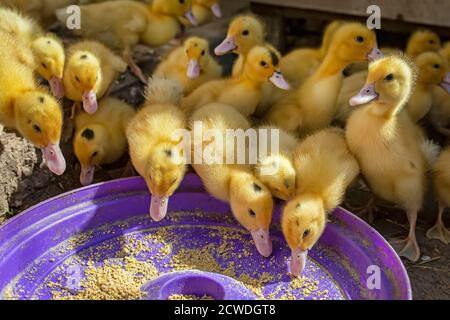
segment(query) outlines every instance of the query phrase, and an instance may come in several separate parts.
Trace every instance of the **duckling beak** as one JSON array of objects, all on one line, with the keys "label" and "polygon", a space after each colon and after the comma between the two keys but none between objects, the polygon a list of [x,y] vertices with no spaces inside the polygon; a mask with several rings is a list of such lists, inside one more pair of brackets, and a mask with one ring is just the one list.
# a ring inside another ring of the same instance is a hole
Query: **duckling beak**
[{"label": "duckling beak", "polygon": [[49,80],[49,84],[52,92],[54,96],[60,99],[64,97],[64,88],[62,79],[57,77],[53,77]]},{"label": "duckling beak", "polygon": [[255,243],[257,249],[260,254],[265,257],[269,257],[272,253],[273,248],[272,247],[272,242],[271,240],[269,231],[264,229],[260,229],[256,231],[252,231],[251,234]]},{"label": "duckling beak", "polygon": [[217,46],[214,51],[216,55],[220,56],[228,53],[231,51],[235,50],[237,47],[237,45],[234,37],[228,37],[224,39],[222,43]]},{"label": "duckling beak", "polygon": [[369,54],[367,56],[368,61],[371,62],[375,61],[384,57],[384,55],[381,51],[381,50],[377,48],[373,48]]},{"label": "duckling beak", "polygon": [[90,114],[94,114],[97,110],[98,109],[98,105],[97,101],[96,94],[94,91],[90,91],[88,92],[84,92],[82,96],[83,103],[83,107],[86,112]]},{"label": "duckling beak", "polygon": [[91,184],[93,180],[94,176],[95,168],[94,166],[90,166],[82,168],[80,176],[80,181],[83,186],[86,186]]},{"label": "duckling beak", "polygon": [[190,10],[185,13],[185,19],[186,17],[193,26],[198,26],[198,24],[197,20],[192,11],[193,10]]},{"label": "duckling beak", "polygon": [[187,73],[187,77],[192,80],[197,79],[200,75],[200,65],[197,59],[190,59],[188,63]]},{"label": "duckling beak", "polygon": [[58,144],[49,144],[49,145],[42,149],[44,159],[50,171],[57,175],[62,175],[64,172],[66,168],[66,162],[64,157]]},{"label": "duckling beak", "polygon": [[155,221],[160,221],[166,216],[168,207],[169,197],[160,197],[152,194],[151,199],[150,214],[151,218]]},{"label": "duckling beak", "polygon": [[307,259],[308,251],[304,251],[300,249],[294,249],[296,250],[292,250],[291,256],[290,267],[290,272],[293,276],[298,277],[303,273],[304,267],[305,269]]},{"label": "duckling beak", "polygon": [[277,71],[275,71],[271,77],[269,79],[270,83],[271,82],[277,87],[283,90],[289,90],[290,88],[290,86],[288,82],[286,81],[281,72]]},{"label": "duckling beak", "polygon": [[375,90],[375,84],[368,84],[355,96],[350,99],[349,103],[352,107],[361,105],[366,104],[378,98],[378,94]]},{"label": "duckling beak", "polygon": [[213,12],[214,16],[216,16],[218,18],[222,18],[223,14],[219,3],[217,3],[212,6],[211,7],[211,11]]},{"label": "duckling beak", "polygon": [[450,72],[449,72],[441,83],[440,86],[450,94]]}]

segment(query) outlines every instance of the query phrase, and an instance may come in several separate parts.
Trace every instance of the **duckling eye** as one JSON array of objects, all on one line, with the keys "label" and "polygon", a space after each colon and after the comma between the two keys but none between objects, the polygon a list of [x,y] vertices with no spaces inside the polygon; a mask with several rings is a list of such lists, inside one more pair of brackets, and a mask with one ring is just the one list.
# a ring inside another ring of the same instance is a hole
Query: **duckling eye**
[{"label": "duckling eye", "polygon": [[277,192],[279,192],[281,191],[277,188],[275,188],[273,189]]},{"label": "duckling eye", "polygon": [[251,217],[256,217],[256,213],[251,209],[250,208],[248,212]]},{"label": "duckling eye", "polygon": [[75,79],[77,82],[80,82],[80,78],[79,80],[78,76],[76,76]]},{"label": "duckling eye", "polygon": [[98,154],[97,150],[96,153],[95,151],[92,155],[92,158],[96,157]]},{"label": "duckling eye", "polygon": [[268,66],[267,62],[263,61],[261,61],[260,64],[262,67],[267,67]]},{"label": "duckling eye", "polygon": [[204,49],[201,53],[202,57],[203,56],[205,55],[205,51]]},{"label": "duckling eye", "polygon": [[179,0],[180,5],[181,4],[184,4],[185,0]]},{"label": "duckling eye", "polygon": [[301,237],[306,238],[310,233],[310,229],[306,229],[303,233],[303,236]]},{"label": "duckling eye", "polygon": [[432,39],[430,40],[429,41],[430,44],[435,44],[435,40]]},{"label": "duckling eye", "polygon": [[248,36],[250,32],[248,31],[250,30],[246,30],[242,31],[242,33],[243,36]]},{"label": "duckling eye", "polygon": [[41,64],[44,69],[47,69],[47,65],[46,64],[42,62]]},{"label": "duckling eye", "polygon": [[436,69],[440,69],[440,65],[438,64],[434,64],[433,68],[434,67]]},{"label": "duckling eye", "polygon": [[33,130],[38,133],[41,133],[42,131],[42,130],[38,125],[34,124],[33,126]]},{"label": "duckling eye", "polygon": [[355,41],[359,43],[363,43],[365,41],[364,37],[360,36],[357,36],[355,39]]},{"label": "duckling eye", "polygon": [[394,75],[392,74],[390,74],[386,76],[384,80],[388,81],[392,81],[394,79]]}]

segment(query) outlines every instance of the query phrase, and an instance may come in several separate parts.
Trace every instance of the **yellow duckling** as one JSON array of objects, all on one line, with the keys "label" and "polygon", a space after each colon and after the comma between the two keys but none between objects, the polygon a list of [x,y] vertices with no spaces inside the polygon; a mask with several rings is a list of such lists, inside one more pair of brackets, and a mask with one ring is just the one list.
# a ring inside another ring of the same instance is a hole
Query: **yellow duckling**
[{"label": "yellow duckling", "polygon": [[273,106],[269,111],[267,115],[267,121],[289,132],[302,135],[327,127],[332,121],[336,113],[336,104],[339,93],[341,89],[343,78],[343,71],[346,66],[354,62],[377,58],[381,53],[377,48],[377,43],[375,33],[362,24],[356,23],[347,23],[340,27],[335,33],[327,54],[321,65],[314,73],[301,87]]},{"label": "yellow duckling", "polygon": [[413,58],[422,53],[430,51],[437,52],[441,47],[441,41],[439,37],[435,32],[428,30],[422,30],[422,29],[414,32],[408,41],[407,47],[405,52],[409,56]]},{"label": "yellow duckling", "polygon": [[73,143],[75,154],[81,165],[81,171],[80,180],[81,184],[85,186],[92,183],[96,166],[113,163],[120,159],[125,153],[127,149],[127,143],[125,133],[126,126],[135,114],[133,107],[115,98],[108,97],[102,100],[99,104],[99,111],[92,115],[83,112],[76,116],[75,121],[75,135]]},{"label": "yellow duckling", "polygon": [[42,77],[49,82],[52,92],[56,97],[61,98],[64,96],[64,89],[62,84],[62,80],[65,56],[63,43],[54,35],[50,34],[45,34],[41,28],[34,20],[19,13],[11,9],[4,8],[0,8],[0,30],[9,34],[24,42],[32,51],[34,59],[28,59],[24,62],[34,69]]},{"label": "yellow duckling", "polygon": [[178,108],[182,95],[182,88],[172,81],[154,78],[148,82],[146,104],[130,122],[126,130],[132,164],[140,175],[144,178],[151,194],[150,216],[156,221],[162,220],[167,213],[169,198],[179,186],[187,170],[183,160],[183,147],[179,141],[175,140],[174,133],[186,127],[184,113]]},{"label": "yellow duckling", "polygon": [[426,52],[415,57],[414,61],[418,68],[418,75],[414,92],[406,105],[406,109],[414,122],[417,122],[427,115],[433,104],[433,88],[441,84],[444,89],[447,85],[448,93],[450,93],[450,82],[445,82],[445,78],[447,69],[447,63],[437,52]]},{"label": "yellow duckling", "polygon": [[121,72],[126,71],[127,65],[120,57],[116,55],[109,49],[100,43],[93,41],[82,41],[71,46],[68,50],[68,58],[65,69],[63,81],[66,93],[66,97],[77,103],[83,101],[83,106],[85,111],[91,114],[97,112],[97,99],[102,97]]},{"label": "yellow duckling", "polygon": [[206,39],[195,37],[190,37],[184,43],[184,45],[176,49],[169,55],[167,59],[159,64],[154,73],[154,76],[180,81],[186,95],[190,93],[201,85],[209,81],[220,78],[222,73],[222,67],[211,57],[209,49],[209,44]]},{"label": "yellow duckling", "polygon": [[[209,22],[213,19],[213,16],[217,18],[222,18],[223,15],[219,0],[193,0],[192,7],[192,12],[198,25],[202,25]],[[183,23],[185,23],[188,25],[192,25],[185,19],[187,18],[182,18]]]},{"label": "yellow duckling", "polygon": [[242,15],[244,16],[239,16],[233,19],[229,26],[226,38],[215,49],[215,54],[219,56],[232,52],[238,54],[238,58],[233,66],[232,76],[235,77],[239,75],[243,70],[246,58],[251,49],[255,46],[263,45],[265,36],[264,24],[255,16],[251,15]]},{"label": "yellow duckling", "polygon": [[185,98],[182,103],[184,111],[191,112],[209,103],[216,102],[228,105],[234,107],[245,116],[249,116],[253,114],[257,106],[261,100],[263,84],[270,82],[281,89],[285,90],[289,89],[289,85],[284,79],[278,68],[280,54],[270,47],[256,46],[249,53],[244,68],[243,72],[239,75],[230,79],[211,81],[202,85]]},{"label": "yellow duckling", "polygon": [[433,145],[426,141],[422,131],[411,119],[403,109],[406,104],[413,89],[415,73],[407,59],[395,55],[377,60],[370,65],[366,85],[357,96],[352,98],[350,104],[353,106],[362,105],[366,106],[352,112],[347,124],[346,135],[349,148],[358,161],[363,175],[374,194],[382,199],[395,203],[406,211],[410,226],[408,237],[404,240],[393,243],[399,251],[399,255],[407,258],[412,261],[417,261],[420,256],[420,250],[416,240],[415,231],[418,211],[421,209],[426,188],[426,172],[432,157]]},{"label": "yellow duckling", "polygon": [[[254,169],[255,176],[270,189],[271,193],[277,198],[284,200],[288,200],[295,190],[295,170],[293,164],[292,153],[298,143],[296,138],[283,130],[273,126],[264,125],[258,128],[258,152],[263,153],[258,157],[258,162]],[[275,149],[275,143],[277,147]]]},{"label": "yellow duckling", "polygon": [[264,257],[270,256],[272,252],[272,243],[270,238],[269,229],[272,220],[273,200],[269,189],[253,174],[251,166],[247,164],[227,164],[226,157],[231,151],[244,152],[237,144],[235,139],[225,139],[227,129],[241,129],[246,130],[250,128],[250,124],[245,117],[230,106],[214,103],[199,109],[192,115],[191,122],[201,122],[204,130],[214,130],[223,136],[225,150],[220,150],[221,145],[212,140],[208,143],[203,142],[201,150],[194,150],[194,155],[199,152],[212,152],[222,153],[223,157],[212,164],[208,164],[205,159],[199,164],[194,161],[193,168],[202,180],[207,191],[216,198],[230,204],[232,212],[237,221],[251,233],[258,251]]},{"label": "yellow duckling", "polygon": [[[450,77],[448,75],[445,81],[439,86],[435,86],[433,89],[433,107],[430,113],[430,118],[431,122],[436,130],[442,134],[446,136],[450,136],[450,131],[448,127],[450,123],[450,95],[448,94],[450,81]],[[442,57],[447,61],[447,65],[450,66],[450,42],[446,42],[442,48],[439,52]]]},{"label": "yellow duckling", "polygon": [[66,166],[65,160],[59,146],[62,128],[63,117],[61,107],[53,96],[49,95],[46,90],[37,86],[33,74],[33,70],[19,60],[11,48],[17,48],[21,47],[23,51],[30,50],[20,41],[0,31],[1,40],[0,45],[0,85],[0,123],[7,127],[17,130],[21,135],[42,150],[43,157],[49,169],[55,174],[60,175],[64,173]]},{"label": "yellow duckling", "polygon": [[450,148],[448,147],[441,152],[433,167],[432,174],[433,186],[438,202],[438,216],[435,225],[427,231],[426,236],[430,239],[436,239],[448,244],[450,241],[450,231],[446,228],[442,219],[445,209],[450,206],[450,169],[449,165],[450,157]]},{"label": "yellow duckling", "polygon": [[343,200],[346,190],[359,174],[359,167],[357,161],[349,152],[343,131],[335,128],[330,128],[315,133],[300,143],[294,152],[294,164],[297,175],[297,188],[295,197],[288,201],[282,213],[281,225],[283,233],[292,253],[290,264],[291,273],[295,276],[299,276],[303,272],[306,262],[308,252],[316,243],[324,231],[327,220],[327,214],[331,213]]}]

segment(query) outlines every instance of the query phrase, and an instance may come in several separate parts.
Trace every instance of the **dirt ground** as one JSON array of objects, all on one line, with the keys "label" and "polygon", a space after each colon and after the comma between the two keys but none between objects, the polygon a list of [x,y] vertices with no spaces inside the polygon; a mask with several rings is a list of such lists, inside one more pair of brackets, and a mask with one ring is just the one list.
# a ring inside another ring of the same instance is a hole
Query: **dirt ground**
[{"label": "dirt ground", "polygon": [[[59,177],[51,174],[46,167],[41,168],[41,153],[26,141],[18,136],[13,132],[0,128],[0,224],[33,205],[54,196],[81,186],[79,182],[80,167],[74,156],[70,142],[62,144],[62,149],[67,161],[67,169],[64,175]],[[422,259],[416,264],[405,262],[411,281],[413,289],[413,298],[418,299],[450,299],[450,245],[445,245],[437,241],[431,241],[425,238],[425,233],[434,221],[436,210],[434,202],[430,194],[427,203],[419,219],[417,230],[419,244],[422,250]],[[373,225],[386,239],[407,235],[407,223],[405,214],[400,210],[393,208],[380,206]],[[143,102],[143,86],[129,73],[125,73],[115,84],[111,93],[137,106]],[[155,51],[144,48],[140,48],[136,54],[144,71],[149,75],[158,62],[173,46],[177,45],[179,41],[174,42]],[[317,45],[320,41],[320,30],[303,34],[300,39],[295,33],[299,33],[302,25],[297,22],[292,22],[289,26],[292,31],[286,42],[288,47],[303,45]],[[107,166],[96,172],[94,182],[104,181],[129,175],[130,171],[126,170],[129,158],[125,157],[115,164]],[[225,19],[194,30],[188,30],[186,34],[201,34],[210,39],[213,46],[218,43],[225,33],[228,21]],[[353,206],[362,206],[366,203],[369,196],[367,192],[361,191],[358,186],[348,192],[347,201]],[[225,66],[225,70],[230,70],[232,59],[228,55],[219,60]],[[430,134],[438,141],[443,142],[441,137],[436,137],[432,131]],[[448,218],[446,224],[450,227],[450,222]],[[74,40],[67,37],[67,41]],[[71,104],[66,100],[67,105]]]}]

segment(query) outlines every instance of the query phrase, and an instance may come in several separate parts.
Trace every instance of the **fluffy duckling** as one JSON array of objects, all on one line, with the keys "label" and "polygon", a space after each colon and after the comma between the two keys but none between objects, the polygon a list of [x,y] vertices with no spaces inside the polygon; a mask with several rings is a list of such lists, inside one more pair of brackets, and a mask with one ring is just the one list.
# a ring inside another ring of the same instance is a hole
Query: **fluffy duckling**
[{"label": "fluffy duckling", "polygon": [[209,81],[220,78],[222,73],[222,67],[211,57],[209,49],[209,44],[206,39],[195,37],[190,37],[184,43],[184,45],[176,49],[169,55],[167,59],[159,64],[154,73],[156,77],[171,79],[179,81],[183,87],[185,95],[190,93],[201,85]]},{"label": "fluffy duckling", "polygon": [[433,90],[435,86],[442,84],[442,88],[448,89],[450,94],[450,83],[446,84],[445,79],[447,69],[447,63],[442,56],[435,52],[426,52],[415,57],[414,61],[418,68],[418,76],[416,86],[414,92],[408,102],[406,108],[413,121],[417,122],[427,115],[433,104]]},{"label": "fluffy duckling", "polygon": [[169,198],[175,191],[182,181],[186,171],[183,159],[183,147],[179,141],[175,140],[174,133],[186,127],[184,113],[178,108],[182,95],[182,89],[175,81],[153,78],[148,82],[146,102],[143,107],[127,126],[126,132],[132,164],[138,173],[144,178],[151,194],[150,216],[156,221],[162,220],[167,213]]},{"label": "fluffy duckling", "polygon": [[410,57],[414,58],[420,54],[426,52],[430,51],[437,52],[441,47],[441,41],[439,37],[435,32],[428,30],[416,30],[411,36],[408,41],[405,53]]},{"label": "fluffy duckling", "polygon": [[75,154],[81,165],[81,171],[80,180],[81,184],[85,186],[92,183],[96,166],[113,163],[120,159],[125,154],[127,147],[127,143],[125,133],[126,126],[135,114],[134,108],[126,103],[111,97],[102,100],[99,104],[99,111],[92,115],[83,112],[76,116],[75,121],[75,135],[73,143]]},{"label": "fluffy duckling", "polygon": [[[258,158],[258,162],[255,166],[254,171],[257,178],[268,187],[275,197],[284,200],[288,200],[295,190],[295,171],[292,160],[292,154],[298,142],[296,138],[292,135],[283,130],[273,126],[264,125],[258,128],[258,152],[262,154]],[[277,140],[273,140],[275,136]],[[274,144],[276,142],[276,148]]]},{"label": "fluffy duckling", "polygon": [[447,244],[450,242],[450,231],[446,228],[442,219],[445,209],[450,206],[450,169],[449,165],[450,161],[450,148],[447,147],[440,155],[433,166],[432,174],[433,186],[438,202],[438,216],[435,225],[427,231],[426,236],[430,239],[437,239]]},{"label": "fluffy duckling", "polygon": [[408,237],[404,240],[392,243],[399,249],[399,255],[407,258],[412,261],[417,261],[420,256],[420,250],[416,239],[415,230],[418,211],[421,209],[426,188],[426,171],[432,156],[432,149],[433,145],[426,141],[422,131],[411,119],[403,109],[408,101],[414,85],[415,72],[406,58],[394,55],[374,61],[369,67],[369,72],[365,87],[350,102],[351,106],[366,105],[357,110],[353,111],[347,123],[346,136],[349,148],[358,161],[363,175],[374,194],[380,198],[397,204],[406,211],[410,226]]},{"label": "fluffy duckling", "polygon": [[[450,124],[450,96],[448,93],[448,89],[450,86],[450,78],[447,77],[441,85],[442,86],[435,86],[433,89],[433,107],[430,113],[430,120],[436,130],[442,134],[446,136],[450,136],[450,130],[447,128]],[[442,57],[447,61],[448,66],[450,66],[450,42],[446,42],[442,48],[439,52]]]},{"label": "fluffy duckling", "polygon": [[98,106],[97,99],[102,97],[121,72],[126,71],[127,65],[122,59],[105,46],[98,42],[92,41],[82,41],[71,46],[68,50],[68,56],[63,79],[66,93],[66,97],[77,103],[82,101],[85,112],[92,114],[96,112]]},{"label": "fluffy duckling", "polygon": [[[233,215],[239,223],[251,233],[258,251],[264,257],[270,256],[272,252],[272,243],[270,238],[269,229],[272,218],[273,202],[272,196],[269,190],[254,174],[250,165],[227,164],[225,156],[234,151],[243,151],[237,144],[235,140],[226,139],[226,129],[241,129],[246,130],[250,128],[250,124],[246,118],[230,106],[214,103],[199,109],[192,115],[191,122],[201,122],[204,130],[214,130],[223,134],[224,150],[218,150],[220,144],[216,145],[214,140],[209,143],[203,142],[201,150],[202,154],[208,149],[211,154],[216,152],[223,155],[219,162],[210,165],[205,161],[194,161],[193,168],[202,180],[207,191],[216,198],[230,204]],[[200,150],[193,150],[194,158]]]},{"label": "fluffy duckling", "polygon": [[297,87],[307,79],[318,68],[325,57],[332,40],[334,34],[338,28],[342,25],[342,21],[332,21],[325,29],[322,41],[322,44],[320,48],[304,48],[296,49],[285,55],[280,62],[280,67],[287,80],[295,87]]},{"label": "fluffy duckling", "polygon": [[333,119],[336,113],[336,102],[342,85],[343,77],[343,71],[346,66],[354,62],[377,58],[381,53],[377,48],[377,43],[375,33],[360,23],[346,23],[336,31],[327,54],[321,65],[307,81],[303,85],[276,104],[268,111],[267,117],[267,121],[289,132],[302,135],[328,126]]},{"label": "fluffy duckling", "polygon": [[202,85],[185,98],[183,100],[183,109],[190,113],[207,104],[214,102],[225,104],[235,108],[245,116],[249,116],[253,114],[262,97],[262,88],[265,83],[269,82],[281,89],[288,90],[290,86],[284,79],[278,68],[280,54],[270,47],[256,46],[248,53],[243,72],[237,76],[230,79],[211,81]]},{"label": "fluffy duckling", "polygon": [[[202,25],[212,20],[213,16],[217,18],[222,18],[223,15],[219,0],[193,0],[192,8],[192,12],[198,25]],[[192,25],[189,22],[188,25]]]},{"label": "fluffy duckling", "polygon": [[51,171],[59,176],[64,173],[66,166],[65,160],[59,146],[62,128],[63,117],[61,107],[53,96],[49,95],[46,90],[37,86],[33,74],[33,69],[19,61],[11,48],[17,48],[22,47],[23,51],[29,50],[22,42],[0,31],[1,40],[0,45],[0,85],[0,122],[7,127],[17,130],[21,135],[42,150],[44,160]]},{"label": "fluffy duckling", "polygon": [[215,54],[219,56],[232,52],[238,54],[238,58],[233,66],[232,74],[234,77],[240,74],[243,69],[247,55],[253,47],[263,45],[265,36],[264,24],[257,17],[250,15],[242,15],[244,16],[239,16],[233,19],[229,26],[226,38],[215,49]]},{"label": "fluffy duckling", "polygon": [[359,173],[359,165],[348,149],[343,129],[329,128],[313,134],[300,143],[294,152],[294,164],[297,175],[297,188],[295,197],[290,200],[283,209],[281,223],[283,233],[292,253],[290,266],[291,272],[294,276],[299,276],[305,267],[308,251],[315,245],[325,228],[327,220],[327,214],[331,212],[343,201],[346,189],[355,180]]},{"label": "fluffy duckling", "polygon": [[33,59],[26,59],[25,63],[29,65],[42,77],[48,81],[54,95],[61,99],[64,95],[64,90],[62,84],[62,77],[63,73],[65,56],[63,43],[54,35],[50,34],[45,34],[41,28],[34,20],[19,13],[14,10],[6,8],[0,8],[0,30],[9,34],[24,42],[27,46],[31,48],[33,55]]}]

